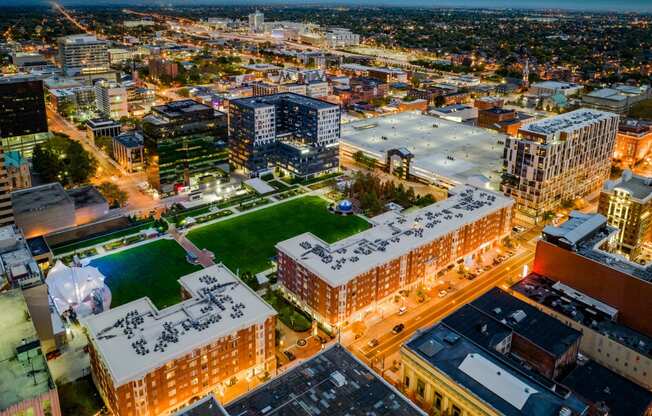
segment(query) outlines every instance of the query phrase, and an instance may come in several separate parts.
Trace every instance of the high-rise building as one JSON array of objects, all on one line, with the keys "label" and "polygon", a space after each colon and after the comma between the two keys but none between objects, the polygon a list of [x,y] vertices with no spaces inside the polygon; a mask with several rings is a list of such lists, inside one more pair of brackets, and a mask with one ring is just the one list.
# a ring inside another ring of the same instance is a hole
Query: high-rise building
[{"label": "high-rise building", "polygon": [[115,416],[154,416],[172,413],[195,399],[225,387],[234,379],[239,380],[273,373],[276,367],[275,346],[276,312],[255,293],[222,265],[215,265],[182,277],[180,281],[183,301],[159,311],[146,297],[82,319],[89,338],[91,369],[94,381],[107,407]]},{"label": "high-rise building", "polygon": [[23,157],[30,158],[35,145],[46,141],[49,137],[43,87],[43,81],[30,77],[13,76],[15,77],[0,77],[0,136],[2,140],[3,151],[19,151]]},{"label": "high-rise building", "polygon": [[272,95],[239,99],[230,101],[229,108],[229,143],[231,164],[248,172],[256,174],[275,166],[285,170],[288,174],[304,178],[330,172],[339,169],[340,108],[327,102],[292,93],[280,93]]},{"label": "high-rise building", "polygon": [[501,191],[515,199],[518,212],[528,221],[542,219],[543,214],[556,208],[565,200],[574,200],[598,191],[609,176],[619,117],[615,114],[596,110],[581,109],[540,121],[527,124],[519,129],[516,137],[506,138],[503,157],[504,171],[501,186]]},{"label": "high-rise building", "polygon": [[149,184],[164,195],[170,195],[184,188],[199,189],[209,189],[226,178],[226,173],[218,166],[227,161],[226,153],[217,146],[219,141],[226,141],[226,115],[194,100],[183,100],[152,107],[150,114],[143,119],[143,131],[145,150],[145,162]]},{"label": "high-rise building", "polygon": [[252,33],[262,33],[264,29],[264,14],[258,11],[248,15],[249,31]]},{"label": "high-rise building", "polygon": [[69,76],[85,75],[89,75],[107,72],[110,64],[107,41],[99,40],[95,36],[83,34],[60,37],[58,41],[59,53],[59,60],[65,74]]},{"label": "high-rise building", "polygon": [[96,107],[99,113],[105,117],[108,117],[114,119],[120,119],[120,118],[129,116],[127,90],[119,84],[114,82],[103,80],[95,82]]},{"label": "high-rise building", "polygon": [[652,178],[635,175],[629,170],[625,170],[620,178],[605,183],[599,198],[598,212],[606,217],[609,224],[619,229],[617,239],[618,248],[632,258],[636,257],[639,248],[644,242],[652,243],[652,217]]},{"label": "high-rise building", "polygon": [[494,192],[467,185],[462,185],[453,190],[453,195],[445,200],[406,214],[390,211],[378,218],[374,227],[332,244],[325,243],[311,233],[302,234],[277,244],[279,282],[287,297],[299,305],[319,322],[329,327],[336,327],[352,319],[360,319],[368,312],[377,308],[380,302],[400,290],[415,287],[421,284],[433,285],[439,272],[463,259],[470,263],[495,243],[510,233],[511,229],[513,200]]},{"label": "high-rise building", "polygon": [[2,149],[0,146],[0,226],[10,225],[15,223],[11,195],[11,185],[5,165],[5,157]]}]

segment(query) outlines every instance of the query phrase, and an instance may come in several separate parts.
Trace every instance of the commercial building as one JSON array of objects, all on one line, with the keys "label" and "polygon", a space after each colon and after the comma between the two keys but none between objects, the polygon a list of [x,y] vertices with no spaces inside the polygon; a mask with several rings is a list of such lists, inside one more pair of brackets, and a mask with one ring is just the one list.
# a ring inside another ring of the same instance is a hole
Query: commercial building
[{"label": "commercial building", "polygon": [[432,285],[438,272],[462,258],[472,264],[475,255],[483,252],[511,231],[513,201],[497,193],[466,185],[454,189],[450,198],[406,214],[390,211],[372,219],[374,227],[332,244],[326,243],[310,233],[305,233],[276,244],[278,256],[278,278],[285,295],[320,322],[329,327],[336,327],[348,321],[362,318],[364,314],[377,308],[383,300],[400,290],[423,284]]},{"label": "commercial building", "polygon": [[103,136],[113,138],[121,134],[122,127],[120,123],[112,119],[104,118],[95,118],[87,121],[86,124],[86,135],[89,140],[96,144],[96,139]]},{"label": "commercial building", "polygon": [[116,119],[129,116],[128,105],[128,98],[126,89],[118,83],[102,80],[95,82],[96,105],[98,112],[105,117]]},{"label": "commercial building", "polygon": [[22,229],[26,237],[30,238],[45,235],[57,231],[95,221],[108,213],[108,205],[106,201],[94,187],[90,186],[68,190],[64,190],[60,183],[57,182],[19,190],[11,192],[11,200],[15,217],[16,225]]},{"label": "commercial building", "polygon": [[483,108],[478,111],[478,116],[477,125],[480,127],[496,130],[515,137],[521,127],[528,122],[533,121],[534,117],[528,114],[511,109],[507,109],[500,107],[492,107],[490,108]]},{"label": "commercial building", "polygon": [[56,111],[65,117],[80,115],[80,113],[94,113],[97,109],[96,94],[94,86],[85,85],[87,86],[78,86],[67,88],[53,88],[48,90],[49,102]]},{"label": "commercial building", "polygon": [[[569,416],[588,415],[589,405],[574,394],[561,386],[526,371],[505,356],[506,350],[497,350],[485,344],[493,337],[492,344],[499,348],[509,344],[511,335],[508,331],[491,332],[490,319],[485,318],[487,323],[478,322],[478,337],[485,338],[480,344],[442,322],[419,332],[403,345],[400,350],[402,366],[402,391],[422,408],[435,415],[476,416]],[[469,322],[468,326],[473,327],[473,323]],[[482,335],[481,331],[485,331],[487,335]]]},{"label": "commercial building", "polygon": [[431,109],[429,113],[439,118],[460,123],[465,123],[474,126],[478,117],[478,112],[477,108],[468,105],[458,104]]},{"label": "commercial building", "polygon": [[652,123],[645,122],[638,120],[627,119],[622,121],[619,125],[613,157],[626,166],[631,166],[645,159],[652,148]]},{"label": "commercial building", "polygon": [[582,109],[530,123],[520,128],[517,137],[506,137],[503,156],[504,170],[501,186],[502,191],[516,200],[516,208],[525,220],[534,221],[541,219],[544,213],[555,210],[562,201],[582,198],[600,190],[604,182],[609,176],[619,117],[615,114],[596,110]]},{"label": "commercial building", "polygon": [[583,90],[583,86],[578,84],[565,82],[553,81],[542,81],[531,85],[528,92],[538,97],[548,96],[552,96],[556,94],[560,94],[567,96],[578,94]]},{"label": "commercial building", "polygon": [[395,155],[394,149],[402,149],[412,155],[407,174],[410,178],[438,186],[448,188],[469,182],[486,185],[498,191],[501,177],[501,164],[500,157],[506,137],[493,132],[416,112],[404,112],[397,114],[382,116],[351,122],[342,126],[342,137],[340,145],[340,157],[342,161],[355,161],[354,156],[358,151],[376,160],[377,166],[389,172],[395,172],[398,167],[404,167],[404,161]]},{"label": "commercial building", "polygon": [[151,113],[143,119],[143,131],[145,151],[145,162],[148,180],[152,187],[164,195],[171,195],[183,189],[211,189],[226,178],[226,174],[218,165],[225,162],[226,156],[216,145],[218,141],[226,139],[226,115],[194,100],[183,100],[152,107]]},{"label": "commercial building", "polygon": [[291,175],[303,178],[331,172],[339,169],[338,149],[340,134],[340,108],[327,102],[291,93],[283,93],[266,96],[238,99],[229,102],[229,144],[231,164],[254,175],[274,167],[279,167]]},{"label": "commercial building", "polygon": [[355,357],[346,349],[339,344],[334,344],[308,360],[282,374],[226,406],[226,416],[274,414],[285,415],[305,414],[337,416],[360,415],[393,416],[425,416],[424,412],[420,410],[391,385]]},{"label": "commercial building", "polygon": [[178,75],[178,66],[177,62],[170,60],[159,58],[153,58],[149,60],[148,64],[150,76],[159,79],[162,77],[167,77],[174,80]]},{"label": "commercial building", "polygon": [[27,288],[42,283],[42,274],[21,231],[13,225],[6,225],[0,228],[0,279],[2,280],[0,288],[9,287],[14,287]]},{"label": "commercial building", "polygon": [[378,79],[384,82],[407,82],[408,80],[407,72],[399,68],[379,67],[362,65],[360,64],[351,63],[349,64],[344,64],[340,65],[340,69],[344,72],[350,75],[374,78]]},{"label": "commercial building", "polygon": [[95,36],[84,34],[80,34],[59,38],[58,42],[59,52],[59,61],[66,76],[91,75],[109,72],[109,62],[108,45],[106,41],[100,40]]},{"label": "commercial building", "polygon": [[113,157],[123,168],[129,172],[134,172],[143,170],[145,165],[144,146],[144,140],[142,135],[137,132],[125,132],[113,138]]},{"label": "commercial building", "polygon": [[226,411],[212,393],[205,397],[181,409],[172,416],[229,416]]},{"label": "commercial building", "polygon": [[248,15],[249,32],[253,33],[262,33],[264,30],[264,14],[258,11]]},{"label": "commercial building", "polygon": [[124,62],[133,59],[134,52],[126,49],[118,48],[112,48],[108,50],[110,64],[115,65],[120,64]]},{"label": "commercial building", "polygon": [[23,157],[30,158],[35,145],[45,142],[49,137],[44,95],[42,80],[31,77],[13,76],[15,77],[0,77],[0,137],[2,141],[2,147],[5,152],[12,151],[19,151]]},{"label": "commercial building", "polygon": [[618,229],[607,224],[607,218],[599,214],[583,214],[579,212],[572,212],[568,221],[557,227],[548,226],[543,229],[542,239],[538,241],[532,272],[538,274],[571,287],[575,290],[618,310],[618,322],[648,336],[652,336],[652,322],[648,317],[648,313],[652,308],[652,266],[634,263],[613,252],[616,247]]},{"label": "commercial building", "polygon": [[52,63],[49,61],[42,55],[38,53],[26,52],[15,52],[11,54],[12,64],[21,70],[25,71],[38,70],[48,67],[52,66]]},{"label": "commercial building", "polygon": [[652,388],[652,338],[630,328],[619,322],[618,310],[581,292],[577,289],[533,272],[511,288],[515,296],[582,333],[579,349],[581,353],[625,378],[648,389]]},{"label": "commercial building", "polygon": [[158,311],[148,298],[143,298],[82,319],[88,335],[93,379],[105,403],[111,412],[118,416],[138,415],[145,416],[166,415],[174,412],[189,402],[215,391],[219,393],[228,382],[273,374],[275,369],[275,311],[222,265],[216,265],[182,277],[179,281],[182,287],[183,302]]},{"label": "commercial building", "polygon": [[11,225],[15,223],[11,197],[11,184],[5,167],[4,154],[0,148],[0,226]]},{"label": "commercial building", "polygon": [[634,258],[642,243],[652,243],[652,231],[650,214],[652,216],[652,178],[633,175],[631,171],[625,170],[620,178],[605,183],[599,198],[598,212],[607,218],[608,224],[619,229],[617,237],[618,248]]},{"label": "commercial building", "polygon": [[324,33],[324,38],[326,45],[330,48],[342,48],[350,46],[356,46],[360,44],[360,35],[353,33],[350,29],[340,28],[332,28]]},{"label": "commercial building", "polygon": [[31,187],[31,176],[28,161],[17,151],[4,152],[4,167],[6,172],[9,185],[9,191]]},{"label": "commercial building", "polygon": [[0,403],[0,415],[4,416],[25,415],[44,415],[61,416],[58,393],[54,381],[51,376],[46,359],[42,351],[36,330],[22,290],[14,289],[0,294],[0,308],[3,318],[0,322],[0,331],[2,335],[0,346]]},{"label": "commercial building", "polygon": [[646,85],[637,87],[628,85],[616,84],[609,88],[595,90],[587,94],[582,97],[582,106],[599,110],[612,112],[620,114],[624,114],[628,112],[632,105],[652,97],[652,88]]}]

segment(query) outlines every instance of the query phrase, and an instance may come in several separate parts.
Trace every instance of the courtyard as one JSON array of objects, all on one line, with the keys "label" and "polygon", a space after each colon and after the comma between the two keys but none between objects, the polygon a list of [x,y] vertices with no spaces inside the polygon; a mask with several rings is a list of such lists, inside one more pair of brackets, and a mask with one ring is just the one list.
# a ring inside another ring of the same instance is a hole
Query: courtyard
[{"label": "courtyard", "polygon": [[110,289],[112,297],[111,308],[115,307],[146,296],[160,309],[178,303],[181,299],[178,278],[201,268],[187,262],[185,250],[174,240],[160,239],[155,241],[141,245],[112,254],[94,259],[89,264],[99,269],[106,278],[105,282]]},{"label": "courtyard", "polygon": [[324,241],[331,243],[369,228],[370,224],[362,218],[355,216],[341,216],[330,213],[327,208],[330,202],[318,196],[305,196],[222,221],[192,229],[186,236],[199,248],[213,251],[216,261],[222,262],[235,273],[258,273],[271,267],[271,258],[276,255],[275,245],[279,242],[305,232],[311,232]]}]

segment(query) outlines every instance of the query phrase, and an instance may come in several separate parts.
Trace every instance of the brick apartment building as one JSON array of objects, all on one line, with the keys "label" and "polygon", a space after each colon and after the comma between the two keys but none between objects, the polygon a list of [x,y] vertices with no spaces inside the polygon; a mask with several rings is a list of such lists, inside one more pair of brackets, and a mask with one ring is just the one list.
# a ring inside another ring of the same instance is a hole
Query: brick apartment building
[{"label": "brick apartment building", "polygon": [[513,201],[499,194],[467,185],[453,189],[452,195],[447,199],[405,215],[392,211],[373,218],[374,227],[333,244],[327,244],[310,233],[305,233],[277,244],[279,281],[288,297],[326,326],[335,327],[353,318],[360,318],[367,312],[377,307],[382,300],[402,289],[434,281],[438,272],[462,258],[473,260],[473,255],[486,249],[511,231]]},{"label": "brick apartment building", "polygon": [[112,413],[118,416],[140,416],[169,415],[186,404],[212,392],[219,392],[225,385],[237,380],[272,373],[275,369],[275,311],[222,265],[216,265],[182,277],[180,281],[184,300],[178,304],[159,310],[145,297],[83,320],[89,339],[91,367],[93,379],[106,405]]},{"label": "brick apartment building", "polygon": [[614,151],[614,159],[619,160],[626,166],[631,166],[643,160],[648,154],[652,147],[652,124],[643,122],[636,120],[625,120],[619,124]]}]

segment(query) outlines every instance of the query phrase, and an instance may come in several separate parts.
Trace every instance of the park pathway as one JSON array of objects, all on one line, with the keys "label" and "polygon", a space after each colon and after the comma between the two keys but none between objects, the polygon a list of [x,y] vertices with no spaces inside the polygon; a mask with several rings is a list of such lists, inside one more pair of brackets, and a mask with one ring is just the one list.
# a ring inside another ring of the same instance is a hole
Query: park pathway
[{"label": "park pathway", "polygon": [[181,233],[171,224],[169,231],[169,233],[186,252],[190,253],[196,257],[199,264],[203,266],[204,268],[209,267],[215,264],[214,259],[214,255],[210,251],[205,249],[201,250],[190,241],[185,235]]}]

